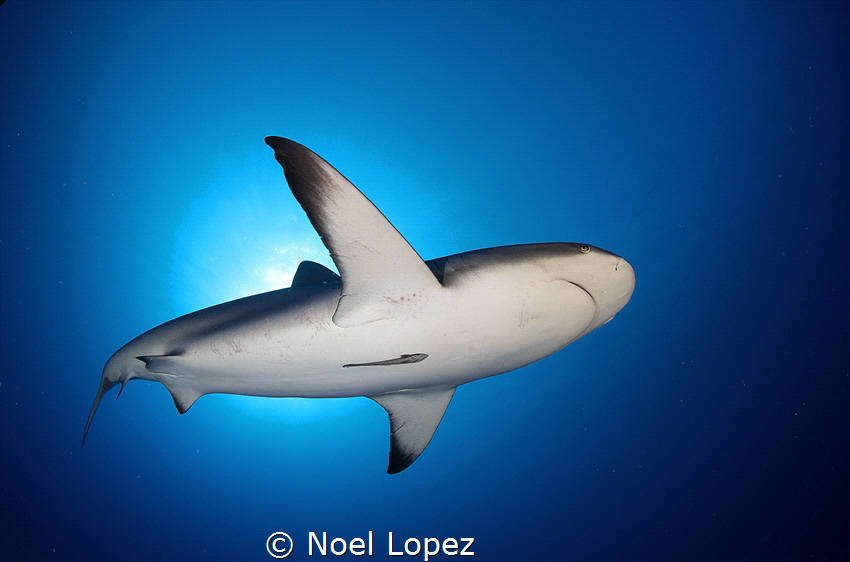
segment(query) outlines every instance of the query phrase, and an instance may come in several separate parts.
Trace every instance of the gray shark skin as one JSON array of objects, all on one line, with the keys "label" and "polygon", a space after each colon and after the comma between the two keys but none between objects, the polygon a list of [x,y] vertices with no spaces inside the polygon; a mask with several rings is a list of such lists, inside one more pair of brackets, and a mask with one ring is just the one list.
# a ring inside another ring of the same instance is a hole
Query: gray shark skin
[{"label": "gray shark skin", "polygon": [[314,262],[301,262],[291,287],[231,301],[182,316],[149,330],[123,346],[108,360],[83,434],[83,444],[102,396],[113,386],[136,378],[160,382],[168,389],[181,415],[201,396],[212,392],[271,397],[370,397],[387,411],[392,429],[388,473],[398,473],[414,462],[429,443],[458,385],[520,368],[546,357],[611,320],[628,303],[635,285],[634,269],[621,257],[590,245],[570,243],[531,244],[489,248],[424,261],[369,200],[326,161],[302,145],[281,137],[267,137],[292,191],[330,253],[340,275]]}]

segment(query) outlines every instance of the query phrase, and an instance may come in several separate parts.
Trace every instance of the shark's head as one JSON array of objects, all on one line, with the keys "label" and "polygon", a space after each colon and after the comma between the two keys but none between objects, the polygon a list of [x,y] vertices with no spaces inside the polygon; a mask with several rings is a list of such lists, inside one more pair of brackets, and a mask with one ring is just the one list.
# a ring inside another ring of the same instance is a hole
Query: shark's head
[{"label": "shark's head", "polygon": [[589,294],[596,306],[596,316],[584,332],[587,333],[610,321],[630,300],[635,286],[635,274],[631,265],[622,257],[597,247],[584,244],[564,244],[565,258],[561,263],[558,274],[565,280],[579,287]]},{"label": "shark's head", "polygon": [[[502,333],[506,335],[505,344],[515,342],[515,337],[528,337],[523,346],[529,351],[527,364],[537,360],[542,349],[550,354],[611,320],[629,301],[635,286],[635,272],[626,260],[601,248],[579,243],[544,243],[507,246],[477,250],[434,260],[428,263],[433,273],[445,287],[467,292],[467,299],[476,304],[468,314],[476,316],[475,307],[492,306],[493,299],[499,299],[500,316],[505,322]],[[519,326],[524,334],[514,332],[515,318],[520,318]],[[469,293],[485,295],[476,301]]]}]

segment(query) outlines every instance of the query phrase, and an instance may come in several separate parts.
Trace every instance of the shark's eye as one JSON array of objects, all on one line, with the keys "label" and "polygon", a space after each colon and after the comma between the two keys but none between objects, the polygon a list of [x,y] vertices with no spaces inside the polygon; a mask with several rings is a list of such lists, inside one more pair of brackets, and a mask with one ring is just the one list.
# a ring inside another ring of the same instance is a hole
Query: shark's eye
[{"label": "shark's eye", "polygon": [[591,249],[589,245],[584,244],[580,244],[576,247],[578,247],[579,251],[585,254],[589,253]]}]

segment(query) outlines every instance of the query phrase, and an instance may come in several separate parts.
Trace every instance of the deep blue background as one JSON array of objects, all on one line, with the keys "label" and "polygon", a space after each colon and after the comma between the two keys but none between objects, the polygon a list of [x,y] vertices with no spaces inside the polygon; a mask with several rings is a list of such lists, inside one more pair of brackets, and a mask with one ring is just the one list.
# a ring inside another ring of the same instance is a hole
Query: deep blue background
[{"label": "deep blue background", "polygon": [[[375,531],[381,560],[388,530],[400,537],[474,537],[477,560],[790,559],[840,560],[850,554],[850,140],[850,11],[846,2],[602,3],[36,2],[9,0],[0,7],[0,455],[0,559],[270,560],[263,543],[272,531],[288,531],[297,543],[291,560],[304,560],[308,530],[349,538]],[[204,397],[179,417],[163,386],[133,381],[116,403],[113,389],[101,406],[84,450],[78,445],[103,364],[126,341],[162,321],[210,304],[287,284],[298,260],[310,258],[330,263],[262,138],[268,134],[294,138],[324,155],[368,195],[426,259],[499,244],[557,241],[587,242],[614,251],[631,261],[639,279],[632,302],[610,324],[534,366],[460,387],[431,445],[410,470],[387,476],[388,425],[384,411],[366,398],[341,401]]]}]

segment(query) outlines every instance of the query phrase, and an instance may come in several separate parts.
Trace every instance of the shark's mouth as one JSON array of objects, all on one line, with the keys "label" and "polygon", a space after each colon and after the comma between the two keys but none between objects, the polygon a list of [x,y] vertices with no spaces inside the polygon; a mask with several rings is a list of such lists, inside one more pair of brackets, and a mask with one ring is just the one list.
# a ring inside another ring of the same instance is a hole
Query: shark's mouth
[{"label": "shark's mouth", "polygon": [[587,295],[593,304],[593,314],[581,334],[577,336],[571,341],[574,341],[585,335],[599,326],[597,320],[599,316],[600,310],[599,304],[593,295],[593,294],[580,284],[569,280],[564,279],[562,280],[579,289]]},{"label": "shark's mouth", "polygon": [[580,284],[566,279],[562,280],[580,289],[589,296],[593,303],[598,313],[599,310],[599,306],[597,302],[592,293]]}]

